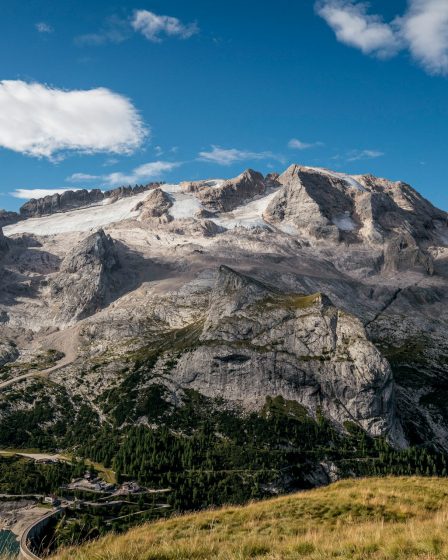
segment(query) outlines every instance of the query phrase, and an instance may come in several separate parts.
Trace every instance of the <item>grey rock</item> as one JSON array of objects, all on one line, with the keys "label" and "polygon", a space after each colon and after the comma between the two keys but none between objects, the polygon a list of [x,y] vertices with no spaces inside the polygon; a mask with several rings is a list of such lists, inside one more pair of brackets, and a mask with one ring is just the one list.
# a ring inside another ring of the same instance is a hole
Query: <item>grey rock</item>
[{"label": "grey rock", "polygon": [[4,235],[1,226],[0,228],[0,258],[8,251],[9,247],[9,243],[7,239]]},{"label": "grey rock", "polygon": [[319,409],[343,428],[344,421],[354,421],[373,436],[385,436],[398,445],[405,445],[403,433],[395,412],[395,392],[392,374],[388,363],[368,340],[361,322],[354,317],[335,308],[327,297],[320,294],[303,295],[282,293],[253,278],[222,266],[211,294],[202,332],[194,349],[186,352],[181,356],[172,374],[177,383],[184,387],[192,387],[208,396],[219,396],[227,400],[242,403],[245,408],[261,408],[267,395],[281,395],[286,399],[298,401],[316,416]]},{"label": "grey rock", "polygon": [[90,235],[79,243],[63,260],[58,274],[51,282],[51,294],[59,302],[59,317],[67,323],[82,319],[101,309],[108,301],[115,286],[115,281],[113,273],[119,266],[119,260],[113,239],[101,229],[97,232]]},{"label": "grey rock", "polygon": [[21,218],[26,218],[50,215],[55,213],[64,212],[97,204],[104,200],[109,199],[113,202],[123,198],[135,195],[154,188],[160,184],[152,183],[147,185],[138,185],[134,187],[120,187],[107,191],[103,191],[99,189],[88,190],[84,189],[73,191],[71,190],[65,191],[60,194],[49,195],[39,199],[32,199],[25,203],[20,209],[20,214]]},{"label": "grey rock", "polygon": [[16,346],[9,341],[0,341],[0,368],[6,364],[12,362],[18,358],[19,352]]},{"label": "grey rock", "polygon": [[223,212],[229,212],[245,202],[266,191],[266,183],[262,174],[251,169],[248,169],[237,177],[223,182],[222,184],[210,186],[208,181],[196,182],[187,183],[184,188],[189,192],[194,192],[207,210],[214,212],[218,211]]},{"label": "grey rock", "polygon": [[17,213],[12,211],[0,210],[0,228],[8,225],[16,223],[22,219],[20,215]]},{"label": "grey rock", "polygon": [[144,221],[148,219],[164,217],[166,221],[170,221],[172,219],[168,213],[169,209],[172,207],[173,203],[169,195],[159,188],[158,188],[151,191],[147,198],[136,206],[134,210],[140,210],[140,220]]}]

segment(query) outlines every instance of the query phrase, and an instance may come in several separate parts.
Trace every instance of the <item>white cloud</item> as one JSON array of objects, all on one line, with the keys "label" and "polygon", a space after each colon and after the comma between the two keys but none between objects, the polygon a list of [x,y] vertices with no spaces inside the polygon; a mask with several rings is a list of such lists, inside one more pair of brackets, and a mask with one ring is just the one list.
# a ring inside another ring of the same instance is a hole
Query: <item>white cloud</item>
[{"label": "white cloud", "polygon": [[163,35],[170,37],[176,37],[182,39],[186,39],[200,32],[196,23],[184,24],[177,18],[163,15],[159,15],[147,10],[136,10],[131,20],[131,24],[134,30],[143,34],[146,39],[153,42],[161,42]]},{"label": "white cloud", "polygon": [[348,154],[347,161],[357,161],[365,159],[375,159],[384,156],[383,152],[376,150],[372,150],[366,149],[364,150],[353,150]]},{"label": "white cloud", "polygon": [[34,198],[35,199],[42,198],[46,196],[57,194],[61,194],[66,191],[73,190],[81,190],[76,188],[58,188],[56,189],[17,189],[9,194],[13,197],[26,200]]},{"label": "white cloud", "polygon": [[260,152],[256,152],[234,149],[236,148],[227,149],[214,145],[212,145],[211,151],[200,151],[198,159],[200,160],[215,163],[221,165],[230,165],[236,162],[248,160],[254,160],[273,159],[283,161],[283,159],[269,151]]},{"label": "white cloud", "polygon": [[292,138],[288,143],[288,147],[292,149],[302,150],[309,149],[314,147],[318,147],[323,145],[323,143],[321,142],[307,143],[295,138]]},{"label": "white cloud", "polygon": [[119,186],[140,183],[147,181],[160,179],[163,175],[181,165],[180,162],[155,161],[140,165],[128,173],[118,172],[102,175],[94,175],[83,173],[76,173],[68,177],[65,181],[77,183],[84,182],[90,183],[95,182],[99,182],[108,186]]},{"label": "white cloud", "polygon": [[328,24],[334,31],[338,40],[343,43],[358,48],[366,54],[375,54],[381,57],[390,56],[396,53],[400,48],[400,40],[391,25],[385,23],[380,16],[367,14],[368,4],[363,2],[355,4],[350,0],[324,0],[316,4],[316,11]]},{"label": "white cloud", "polygon": [[31,156],[53,158],[69,150],[87,153],[106,152],[120,154],[132,153],[140,146],[148,133],[138,112],[128,99],[105,88],[65,91],[37,83],[30,83],[12,81],[0,81],[0,147],[5,148]]},{"label": "white cloud", "polygon": [[51,33],[54,31],[52,27],[52,26],[45,22],[39,22],[35,24],[35,26],[36,30],[40,33],[50,34]]},{"label": "white cloud", "polygon": [[335,32],[337,39],[341,42],[359,49],[366,54],[372,54],[382,57],[393,56],[401,50],[407,49],[415,60],[430,74],[448,75],[448,0],[408,0],[408,8],[403,16],[394,18],[390,23],[385,23],[380,15],[374,15],[368,14],[368,3],[351,0],[318,0],[315,5],[317,13],[322,17]]},{"label": "white cloud", "polygon": [[399,21],[402,35],[408,44],[412,56],[430,73],[448,75],[448,0],[410,0],[409,10]]}]

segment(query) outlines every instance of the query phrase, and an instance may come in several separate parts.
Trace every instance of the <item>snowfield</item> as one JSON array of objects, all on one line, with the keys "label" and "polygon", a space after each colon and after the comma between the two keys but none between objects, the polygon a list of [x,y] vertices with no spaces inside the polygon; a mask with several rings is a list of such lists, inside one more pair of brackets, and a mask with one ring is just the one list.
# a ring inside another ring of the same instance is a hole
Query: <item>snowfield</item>
[{"label": "snowfield", "polygon": [[[111,203],[96,205],[67,212],[36,218],[31,218],[3,228],[4,234],[8,236],[24,233],[34,234],[38,236],[50,235],[73,232],[83,232],[93,230],[132,218],[138,219],[141,210],[134,210],[138,203],[144,201],[149,193],[145,192]],[[263,213],[278,190],[269,193],[241,206],[234,211],[218,215],[213,221],[226,229],[233,229],[237,227],[253,228],[267,225],[263,219]],[[196,213],[203,208],[200,200],[191,193],[184,192],[181,185],[175,184],[165,184],[160,188],[168,194],[174,204],[168,211],[175,220],[188,219],[194,218]],[[214,184],[220,184],[217,180]]]},{"label": "snowfield", "polygon": [[137,204],[148,196],[148,191],[130,197],[121,199],[114,203],[97,205],[62,213],[57,213],[49,216],[45,216],[37,218],[32,218],[4,227],[3,230],[6,236],[23,233],[29,233],[41,236],[72,232],[82,232],[101,227],[117,222],[136,217],[139,215],[139,211],[133,210]]},{"label": "snowfield", "polygon": [[174,205],[169,210],[170,214],[175,220],[193,218],[198,211],[202,209],[202,204],[193,194],[182,192],[180,185],[170,184],[160,186],[161,190],[167,193],[170,197]]}]

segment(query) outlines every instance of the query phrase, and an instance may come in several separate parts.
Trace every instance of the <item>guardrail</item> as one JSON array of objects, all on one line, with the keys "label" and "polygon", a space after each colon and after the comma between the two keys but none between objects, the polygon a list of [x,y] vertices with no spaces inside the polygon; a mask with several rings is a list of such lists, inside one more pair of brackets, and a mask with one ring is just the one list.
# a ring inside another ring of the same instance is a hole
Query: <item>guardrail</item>
[{"label": "guardrail", "polygon": [[40,560],[42,559],[31,551],[30,546],[31,541],[37,537],[39,537],[51,520],[52,518],[60,516],[64,511],[64,508],[60,508],[49,513],[33,523],[33,524],[26,528],[21,537],[20,542],[20,554],[22,559],[27,560]]}]

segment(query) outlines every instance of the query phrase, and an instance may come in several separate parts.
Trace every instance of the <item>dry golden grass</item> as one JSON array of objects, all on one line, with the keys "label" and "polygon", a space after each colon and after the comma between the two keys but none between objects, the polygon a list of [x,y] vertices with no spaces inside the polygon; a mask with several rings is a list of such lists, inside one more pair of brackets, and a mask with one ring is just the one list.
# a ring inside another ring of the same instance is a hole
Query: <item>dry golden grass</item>
[{"label": "dry golden grass", "polygon": [[62,551],[54,560],[243,560],[249,559],[286,560],[300,559],[315,560],[339,559],[344,560],[420,560],[448,559],[448,479],[408,477],[404,478],[380,478],[341,481],[328,487],[252,504],[244,507],[230,507],[183,516],[138,527],[123,535],[107,537],[78,549]]}]

